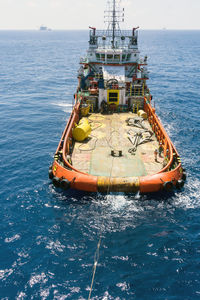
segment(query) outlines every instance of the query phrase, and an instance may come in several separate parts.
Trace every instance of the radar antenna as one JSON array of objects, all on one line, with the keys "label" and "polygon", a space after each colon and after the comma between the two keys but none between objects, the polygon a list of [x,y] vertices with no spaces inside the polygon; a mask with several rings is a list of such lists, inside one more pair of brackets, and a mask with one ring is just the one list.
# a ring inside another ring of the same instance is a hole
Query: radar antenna
[{"label": "radar antenna", "polygon": [[111,31],[112,29],[112,39],[111,44],[112,42],[112,48],[115,48],[115,44],[116,30],[121,31],[120,28],[120,23],[123,22],[124,22],[124,8],[120,8],[121,0],[108,0],[107,3],[107,9],[105,12],[104,21],[107,25],[108,23],[107,31]]}]

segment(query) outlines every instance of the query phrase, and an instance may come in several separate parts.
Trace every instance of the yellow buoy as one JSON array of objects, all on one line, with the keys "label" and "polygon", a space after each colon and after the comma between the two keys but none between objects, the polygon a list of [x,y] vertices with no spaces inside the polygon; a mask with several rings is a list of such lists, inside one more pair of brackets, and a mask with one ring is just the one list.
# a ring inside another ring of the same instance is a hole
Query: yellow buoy
[{"label": "yellow buoy", "polygon": [[91,127],[88,120],[86,118],[82,118],[79,122],[77,126],[74,128],[72,133],[73,137],[76,141],[81,142],[83,141],[90,135],[91,131]]},{"label": "yellow buoy", "polygon": [[147,113],[142,110],[139,110],[138,112],[138,116],[141,117],[146,120],[147,118]]}]

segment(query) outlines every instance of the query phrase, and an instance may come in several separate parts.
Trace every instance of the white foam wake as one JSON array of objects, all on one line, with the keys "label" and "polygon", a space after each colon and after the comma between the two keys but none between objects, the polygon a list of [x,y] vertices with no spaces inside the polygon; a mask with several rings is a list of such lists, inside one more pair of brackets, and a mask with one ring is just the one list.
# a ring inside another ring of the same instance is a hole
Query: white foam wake
[{"label": "white foam wake", "polygon": [[60,102],[55,103],[57,102],[53,102],[52,105],[54,105],[58,107],[61,107],[62,111],[66,112],[67,113],[71,113],[72,109],[72,105],[73,107],[72,103]]}]

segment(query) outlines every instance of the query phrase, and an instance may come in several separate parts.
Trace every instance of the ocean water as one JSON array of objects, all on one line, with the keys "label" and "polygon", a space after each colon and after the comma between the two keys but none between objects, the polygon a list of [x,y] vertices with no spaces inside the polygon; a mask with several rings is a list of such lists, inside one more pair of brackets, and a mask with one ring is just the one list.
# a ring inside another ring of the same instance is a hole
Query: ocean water
[{"label": "ocean water", "polygon": [[1,151],[0,194],[1,205],[0,216],[0,299],[88,299],[95,254],[100,237],[102,237],[91,299],[132,299],[142,300],[167,299],[200,299],[200,130],[200,31],[140,31],[139,42],[141,53],[148,56],[150,76],[149,84],[158,114],[167,131],[178,150],[187,173],[187,181],[183,190],[170,195],[110,195],[90,194],[71,191],[66,193],[55,190],[48,178],[48,168],[51,163],[61,135],[71,111],[73,95],[76,88],[79,58],[87,50],[88,31],[54,31],[50,32],[22,31],[0,31],[0,147]]}]

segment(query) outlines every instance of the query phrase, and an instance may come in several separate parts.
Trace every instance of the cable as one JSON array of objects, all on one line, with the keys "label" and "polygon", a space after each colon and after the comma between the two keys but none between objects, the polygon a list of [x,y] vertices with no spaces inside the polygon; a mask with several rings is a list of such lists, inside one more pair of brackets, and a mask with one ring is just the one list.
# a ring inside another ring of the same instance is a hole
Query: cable
[{"label": "cable", "polygon": [[[84,144],[82,144],[78,147],[79,151],[92,151],[96,148],[96,144],[98,140],[99,139],[95,136],[91,134],[89,135],[96,139],[94,143],[94,146],[90,149],[81,149],[82,146],[84,146]],[[95,128],[92,129],[92,131],[93,131],[101,127],[103,124],[97,121],[91,120],[90,118],[92,117],[90,116],[89,115],[88,119],[90,122],[91,123],[99,123],[100,125]],[[105,118],[103,116],[99,116],[101,117]]]},{"label": "cable", "polygon": [[98,264],[99,256],[99,251],[101,243],[101,237],[100,237],[97,247],[94,257],[93,273],[92,279],[91,283],[90,290],[88,298],[88,300],[90,300],[93,286],[95,276],[97,264]]},{"label": "cable", "polygon": [[96,147],[96,146],[98,139],[98,138],[94,136],[92,137],[96,138],[95,143],[94,141],[94,146],[92,148],[88,149],[82,149],[80,148],[86,144],[83,144],[79,145],[78,149],[80,149],[78,150],[82,152],[83,151],[93,151]]},{"label": "cable", "polygon": [[[96,269],[98,264],[100,248],[102,237],[102,230],[103,226],[101,226],[100,236],[99,241],[97,245],[97,248],[94,256],[94,260],[93,271],[92,279],[91,283],[90,290],[89,294],[88,299],[89,300],[91,299],[91,295],[93,287],[96,271]],[[112,172],[113,166],[114,158],[113,156],[112,161],[110,172],[109,181],[107,192],[107,196],[108,195],[110,187],[110,184]]]}]

